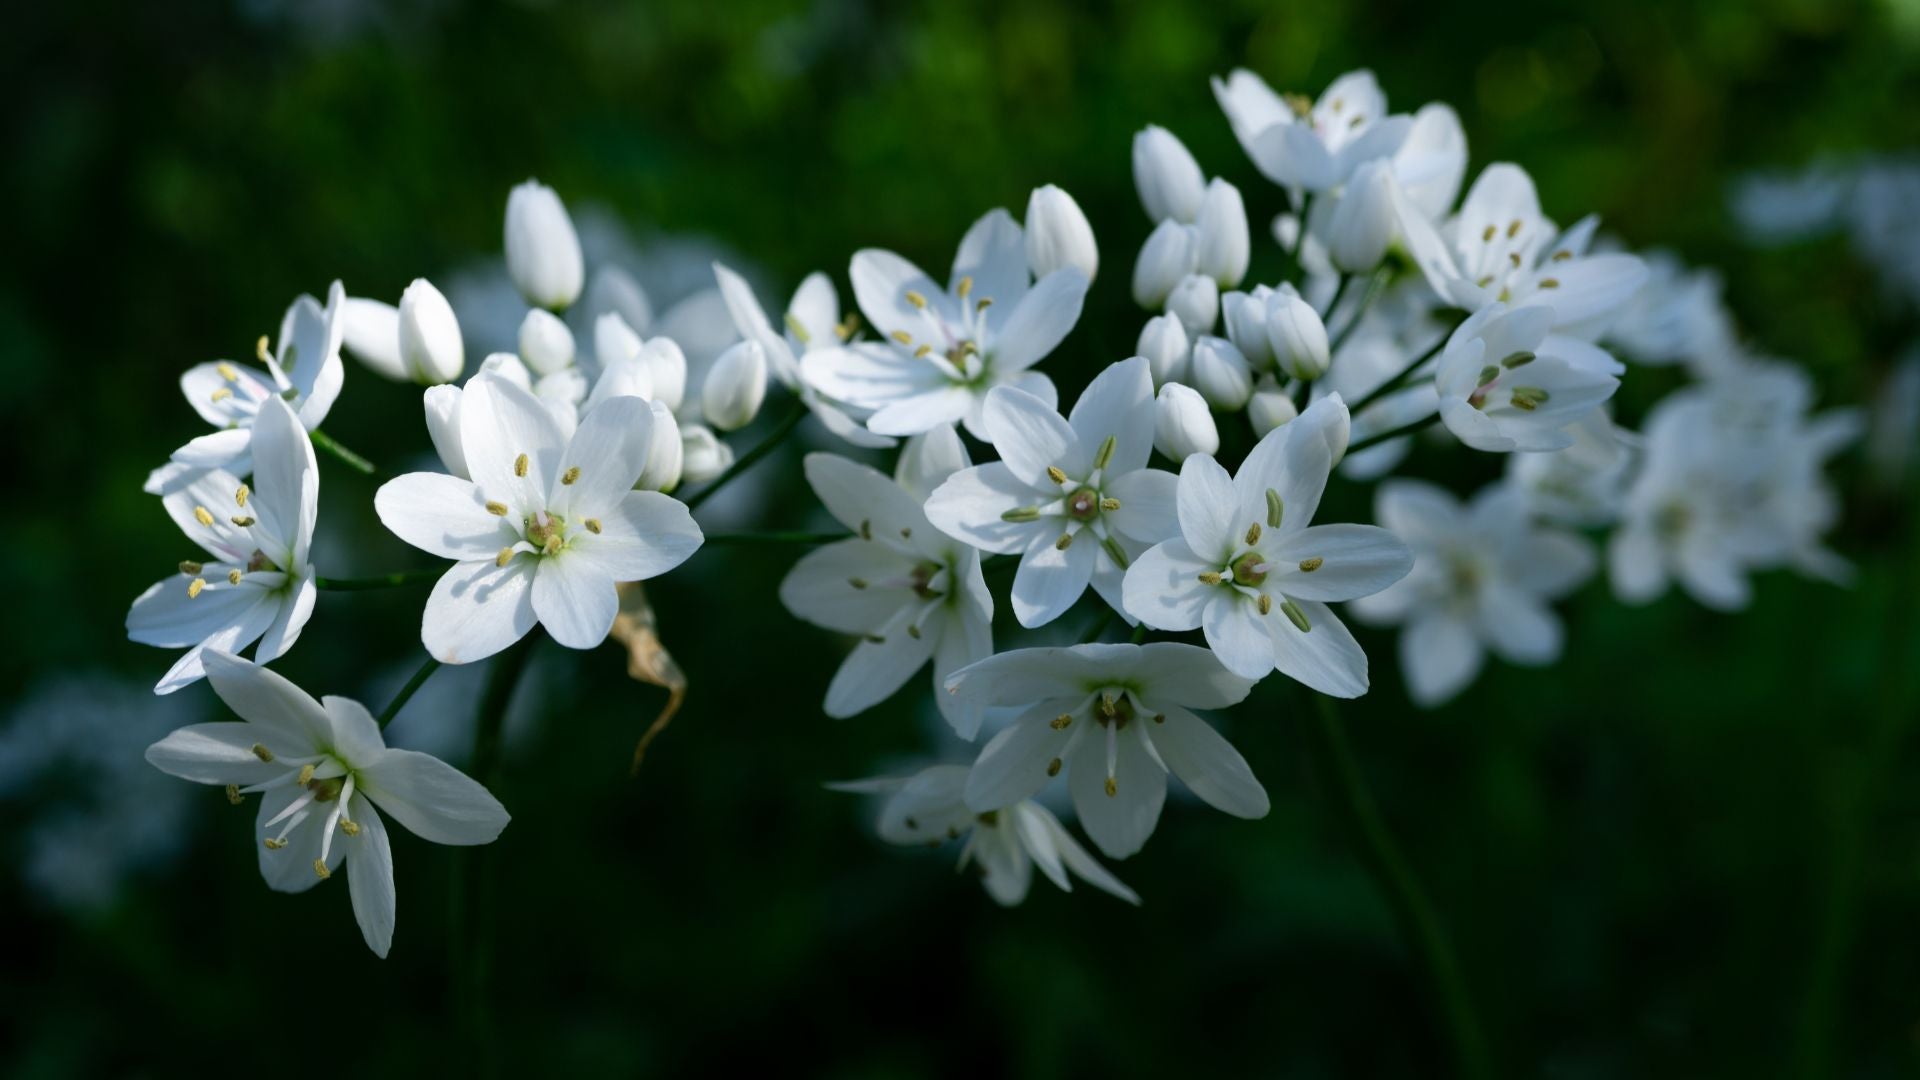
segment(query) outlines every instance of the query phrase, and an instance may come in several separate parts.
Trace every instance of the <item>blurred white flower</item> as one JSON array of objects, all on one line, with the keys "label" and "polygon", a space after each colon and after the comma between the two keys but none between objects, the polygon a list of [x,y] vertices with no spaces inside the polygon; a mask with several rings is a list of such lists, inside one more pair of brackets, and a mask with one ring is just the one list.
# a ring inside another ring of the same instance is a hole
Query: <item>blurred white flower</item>
[{"label": "blurred white flower", "polygon": [[1157,223],[1170,220],[1180,223],[1191,223],[1199,216],[1206,192],[1205,178],[1196,160],[1179,139],[1164,128],[1150,125],[1134,135],[1132,146],[1132,168],[1137,191],[1149,219]]},{"label": "blurred white flower", "polygon": [[1283,97],[1252,72],[1237,68],[1225,79],[1212,79],[1213,92],[1246,153],[1263,175],[1278,185],[1320,193],[1344,184],[1362,163],[1393,154],[1407,138],[1413,123],[1406,115],[1388,115],[1386,99],[1371,71],[1359,70],[1339,76],[1314,103],[1295,95]]},{"label": "blurred white flower", "polygon": [[571,306],[580,295],[584,282],[584,261],[579,238],[563,203],[554,191],[531,179],[511,190],[507,206],[504,233],[507,266],[516,286],[529,303],[541,308],[557,310]]},{"label": "blurred white flower", "polygon": [[1284,283],[1266,297],[1263,325],[1267,335],[1269,350],[1283,372],[1292,378],[1311,381],[1325,375],[1330,363],[1328,332],[1320,315],[1290,284]]},{"label": "blurred white flower", "polygon": [[1566,429],[1608,401],[1618,387],[1618,363],[1593,345],[1548,333],[1554,317],[1551,309],[1536,305],[1510,309],[1496,302],[1472,315],[1455,330],[1439,357],[1433,381],[1439,395],[1439,412],[1448,429],[1469,447],[1491,452],[1560,450],[1572,444],[1574,436]]},{"label": "blurred white flower", "polygon": [[702,411],[708,422],[720,431],[732,431],[746,426],[756,417],[765,398],[768,376],[767,353],[758,341],[747,340],[736,343],[721,355],[708,375],[702,391]]},{"label": "blurred white flower", "polygon": [[1171,382],[1184,382],[1188,376],[1190,359],[1189,338],[1179,319],[1172,315],[1164,314],[1150,318],[1144,326],[1137,342],[1136,354],[1147,358],[1156,387]]},{"label": "blurred white flower", "polygon": [[1179,281],[1166,299],[1166,311],[1177,318],[1190,338],[1212,333],[1217,320],[1219,309],[1219,286],[1211,277],[1197,273],[1190,273]]},{"label": "blurred white flower", "polygon": [[1192,352],[1190,382],[1211,407],[1224,412],[1234,412],[1244,407],[1251,396],[1253,380],[1251,368],[1245,357],[1227,339],[1204,335],[1196,338]]},{"label": "blurred white flower", "polygon": [[543,376],[555,373],[572,365],[575,358],[575,341],[571,331],[563,320],[544,309],[534,308],[529,310],[522,322],[518,337],[519,355],[532,371]]}]

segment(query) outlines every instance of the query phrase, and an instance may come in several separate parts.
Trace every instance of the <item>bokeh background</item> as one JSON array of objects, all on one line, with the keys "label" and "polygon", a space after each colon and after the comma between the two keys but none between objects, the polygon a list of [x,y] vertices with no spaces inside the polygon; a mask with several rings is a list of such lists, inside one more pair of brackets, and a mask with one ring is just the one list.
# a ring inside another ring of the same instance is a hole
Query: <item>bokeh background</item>
[{"label": "bokeh background", "polygon": [[[1827,404],[1873,402],[1920,323],[1843,234],[1758,248],[1728,209],[1743,175],[1920,148],[1920,3],[1754,0],[1491,3],[883,4],[844,0],[605,4],[249,0],[141,5],[80,0],[12,10],[1,43],[0,457],[6,468],[7,647],[0,651],[0,1075],[142,1075],[223,1069],[683,1074],[773,1068],[809,1076],[1255,1074],[1307,1078],[1446,1075],[1445,1046],[1419,972],[1357,860],[1282,679],[1263,686],[1231,731],[1275,799],[1257,824],[1174,805],[1146,851],[1115,869],[1147,899],[1142,909],[1039,885],[1023,908],[1000,911],[941,854],[887,850],[870,838],[870,806],[820,785],[910,762],[930,744],[924,689],[844,723],[817,709],[842,644],[787,617],[773,594],[789,552],[716,547],[652,589],[665,637],[692,682],[687,706],[632,781],[627,755],[665,694],[624,679],[621,652],[542,649],[516,706],[500,794],[516,820],[474,864],[409,836],[395,839],[402,916],[390,961],[365,951],[340,886],[285,898],[258,881],[243,819],[218,794],[157,777],[138,758],[147,741],[219,710],[204,686],[158,701],[146,690],[170,659],[123,637],[126,604],[189,551],[140,481],[200,425],[175,388],[190,363],[249,355],[292,297],[341,277],[353,293],[394,299],[415,275],[445,283],[497,263],[506,190],[536,174],[642,261],[688,246],[737,253],[773,303],[813,268],[843,275],[855,247],[885,245],[939,272],[971,219],[1048,181],[1073,191],[1092,218],[1106,257],[1080,328],[1048,365],[1068,397],[1138,333],[1125,278],[1148,225],[1130,186],[1128,140],[1146,122],[1165,124],[1248,195],[1260,272],[1278,265],[1261,225],[1282,203],[1240,153],[1205,81],[1239,63],[1311,93],[1351,66],[1373,66],[1400,109],[1443,98],[1463,115],[1473,162],[1521,161],[1561,221],[1597,209],[1617,236],[1724,269],[1729,304],[1761,350],[1804,362]],[[1848,508],[1834,543],[1861,571],[1851,591],[1771,573],[1748,614],[1715,616],[1681,596],[1629,610],[1596,581],[1570,602],[1568,658],[1547,672],[1494,667],[1459,701],[1429,714],[1407,706],[1387,638],[1359,631],[1376,659],[1374,692],[1346,712],[1366,775],[1450,927],[1504,1075],[1546,1077],[1897,1077],[1920,1069],[1920,715],[1912,484],[1854,451],[1835,468]],[[420,590],[328,595],[282,671],[310,689],[384,702],[416,662]],[[370,483],[323,458],[321,572],[370,572],[419,564],[373,520]],[[383,465],[426,454],[417,394],[353,367],[327,429]],[[440,673],[391,736],[461,759],[481,672]],[[809,523],[813,504],[790,454],[713,509],[715,520]],[[481,952],[469,952],[448,903],[466,872],[486,879]],[[1621,395],[1628,424],[1680,376],[1639,368]],[[1460,489],[1492,478],[1496,465],[1454,454],[1429,470]],[[668,295],[702,273],[698,257],[651,271]]]}]

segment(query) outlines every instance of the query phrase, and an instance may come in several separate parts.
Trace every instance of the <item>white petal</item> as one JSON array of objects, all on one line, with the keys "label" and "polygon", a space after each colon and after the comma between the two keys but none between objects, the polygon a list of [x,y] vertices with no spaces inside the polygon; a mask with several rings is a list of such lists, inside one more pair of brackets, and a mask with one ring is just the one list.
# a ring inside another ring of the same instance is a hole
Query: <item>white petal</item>
[{"label": "white petal", "polygon": [[1047,527],[1042,521],[1009,522],[1002,515],[1017,508],[1036,507],[1042,498],[1012,473],[1004,462],[994,462],[957,472],[933,491],[924,508],[928,520],[944,533],[982,550],[1005,554],[1024,551],[1036,531]]},{"label": "white petal", "polygon": [[868,429],[877,434],[892,436],[909,436],[923,433],[943,424],[951,424],[963,420],[979,400],[979,396],[962,386],[943,385],[880,406],[868,420]]},{"label": "white petal", "polygon": [[[949,694],[991,705],[1029,705],[1037,700],[1079,696],[1088,692],[1080,683],[1099,676],[1101,662],[1114,654],[1099,652],[1088,646],[1026,648],[1006,651],[982,660],[954,674],[946,683]],[[1100,646],[1110,651],[1115,646]]]},{"label": "white petal", "polygon": [[1278,531],[1290,532],[1306,527],[1315,515],[1333,464],[1329,445],[1318,435],[1314,419],[1304,414],[1264,436],[1247,456],[1234,477],[1235,500],[1227,512],[1234,515],[1228,530],[1245,530],[1256,521],[1266,529],[1273,530],[1271,492],[1279,498],[1280,522]]},{"label": "white petal", "polygon": [[844,718],[855,715],[888,698],[928,661],[937,642],[923,631],[918,637],[906,632],[912,609],[897,614],[894,620],[879,632],[880,641],[862,640],[837,670],[828,688],[823,710],[831,717]]},{"label": "white petal", "polygon": [[1183,643],[1157,642],[1132,648],[1137,650],[1130,663],[1134,678],[1155,701],[1205,709],[1225,708],[1243,701],[1251,691],[1253,681],[1229,672],[1209,650]]},{"label": "white petal", "polygon": [[1057,546],[1058,536],[1042,534],[1033,540],[1021,558],[1011,590],[1013,610],[1021,625],[1030,628],[1043,625],[1066,611],[1084,592],[1089,584],[1100,544],[1088,530],[1082,530],[1064,551]]},{"label": "white petal", "polygon": [[540,558],[535,569],[531,594],[533,609],[540,622],[562,646],[578,649],[590,649],[604,641],[618,613],[618,598],[614,580],[605,568],[583,552],[564,551],[558,554]]},{"label": "white petal", "polygon": [[1151,545],[1180,536],[1177,494],[1179,477],[1163,470],[1143,468],[1114,477],[1103,485],[1103,493],[1120,501],[1120,509],[1104,512],[1107,523],[1131,539]]},{"label": "white petal", "polygon": [[1251,820],[1266,816],[1270,808],[1268,796],[1241,754],[1211,726],[1181,707],[1155,702],[1148,706],[1166,719],[1152,722],[1143,729],[1170,771],[1206,803],[1226,813]]},{"label": "white petal", "polygon": [[928,299],[945,295],[936,283],[916,266],[894,253],[878,249],[862,249],[852,257],[849,273],[856,300],[868,322],[886,336],[901,331],[916,336],[923,336],[927,330],[924,311],[906,298],[909,291]]},{"label": "white petal", "polygon": [[360,791],[401,824],[424,840],[447,845],[477,845],[493,841],[511,820],[506,810],[480,783],[432,755],[409,750],[388,750],[372,762],[359,768]]},{"label": "white petal", "polygon": [[1578,587],[1597,570],[1597,559],[1592,544],[1580,536],[1556,530],[1541,530],[1524,537],[1504,567],[1512,581],[1524,589],[1550,597],[1562,596]]},{"label": "white petal", "polygon": [[[958,671],[993,655],[990,610],[984,615],[963,604],[939,621],[945,624],[939,628],[932,666],[932,682],[936,705],[960,738],[970,741],[976,737],[985,717],[985,707],[978,702],[944,692],[944,683]],[[926,632],[934,633],[932,619]],[[978,577],[977,563],[971,576]],[[980,582],[980,591],[984,594],[984,582]]]},{"label": "white petal", "polygon": [[1037,491],[1059,491],[1059,487],[1049,477],[1047,468],[1058,467],[1075,477],[1083,477],[1090,466],[1092,449],[1080,446],[1075,431],[1051,406],[1023,390],[1002,386],[991,391],[986,397],[984,419],[995,449],[1015,477]]},{"label": "white petal", "polygon": [[536,558],[515,557],[503,568],[490,561],[458,563],[438,580],[425,606],[422,624],[422,641],[429,653],[446,664],[464,664],[489,657],[522,638],[537,623],[531,596]]},{"label": "white petal", "polygon": [[384,959],[389,952],[397,918],[397,903],[390,841],[382,819],[371,803],[355,792],[347,812],[359,829],[358,835],[336,838],[334,850],[344,848],[352,906],[366,944],[376,955]]},{"label": "white petal", "polygon": [[778,593],[783,604],[797,618],[840,633],[863,635],[881,628],[912,594],[887,586],[889,579],[906,579],[915,564],[886,545],[853,538],[824,545],[805,554],[784,577]]},{"label": "white petal", "polygon": [[[504,503],[522,516],[546,509],[548,484],[559,475],[566,442],[553,417],[530,392],[495,374],[483,373],[464,386],[460,412],[462,448],[470,474],[486,498]],[[516,467],[522,454],[528,459],[525,468]]]},{"label": "white petal", "polygon": [[1630,525],[1614,533],[1609,542],[1608,551],[1609,574],[1616,596],[1625,603],[1638,604],[1649,602],[1665,592],[1668,584],[1664,554],[1653,529]]},{"label": "white petal", "polygon": [[886,536],[890,539],[905,530],[910,535],[918,528],[930,528],[918,503],[890,477],[868,466],[835,454],[816,452],[805,456],[803,467],[808,482],[829,513],[855,533]]},{"label": "white petal", "polygon": [[853,347],[833,347],[809,351],[801,361],[801,378],[812,388],[831,399],[865,409],[873,409],[948,386],[948,377],[938,366],[926,360],[915,360],[888,346],[866,343]]},{"label": "white petal", "polygon": [[894,476],[897,483],[916,498],[924,500],[941,484],[971,464],[965,445],[952,425],[941,425],[910,439],[903,448],[895,467]]},{"label": "white petal", "polygon": [[1443,489],[1426,482],[1396,478],[1383,482],[1376,492],[1376,516],[1380,524],[1409,544],[1426,547],[1442,546],[1463,532],[1466,520],[1459,502]]},{"label": "white petal", "polygon": [[1478,616],[1478,630],[1494,651],[1509,662],[1535,666],[1548,664],[1559,658],[1564,634],[1559,619],[1545,604],[1530,595],[1503,583],[1495,583],[1482,591]]},{"label": "white petal", "polygon": [[511,546],[522,538],[512,523],[517,516],[493,514],[485,508],[488,501],[478,484],[446,474],[421,472],[402,475],[383,484],[375,493],[375,510],[383,525],[408,544],[441,558],[474,560],[494,557],[501,548]]},{"label": "white petal", "polygon": [[1204,587],[1210,595],[1202,612],[1202,625],[1207,643],[1224,666],[1241,677],[1256,681],[1275,668],[1276,650],[1265,621],[1284,618],[1277,610],[1266,616],[1259,615],[1253,601],[1227,587]]},{"label": "white petal", "polygon": [[[1272,573],[1270,589],[1298,599],[1326,601],[1346,601],[1380,592],[1407,575],[1413,564],[1413,555],[1405,543],[1386,529],[1363,525],[1341,524],[1312,526],[1290,535],[1272,551],[1271,558],[1280,565]],[[1310,572],[1302,567],[1311,560],[1320,560]]]},{"label": "white petal", "polygon": [[968,301],[991,299],[995,307],[988,312],[991,319],[997,311],[1003,319],[1028,292],[1029,273],[1023,229],[1005,209],[997,208],[979,218],[964,236],[955,257],[948,291],[957,295],[962,278],[972,278]]},{"label": "white petal", "polygon": [[[1054,729],[1052,722],[1059,711],[1043,703],[1000,731],[981,751],[969,772],[965,792],[967,806],[978,813],[1006,809],[1036,793],[1051,780],[1050,764],[1058,759],[1072,733],[1072,728]],[[1088,725],[1092,720],[1084,716],[1075,722]]]},{"label": "white petal", "polygon": [[[176,730],[147,748],[145,758],[153,766],[170,775],[197,783],[246,786],[274,778],[285,772],[285,767],[268,764],[255,755],[252,746],[265,744],[270,752],[293,754],[295,745],[276,737],[274,731],[238,721],[190,725]],[[276,741],[282,744],[277,752],[273,746]]]},{"label": "white petal", "polygon": [[1085,274],[1077,268],[1065,268],[1054,272],[1039,281],[1017,304],[997,332],[991,347],[991,364],[1000,373],[1022,371],[1050,354],[1078,321],[1089,281]]},{"label": "white petal", "polygon": [[1121,729],[1116,738],[1113,794],[1109,796],[1105,730],[1083,736],[1069,765],[1069,786],[1080,823],[1097,847],[1110,858],[1123,859],[1139,851],[1155,828],[1165,800],[1166,773],[1147,748],[1145,734],[1138,722]]},{"label": "white petal", "polygon": [[1053,838],[1056,851],[1065,866],[1076,875],[1099,889],[1136,906],[1140,904],[1140,898],[1081,847],[1050,812],[1037,804],[1027,803],[1016,808],[1017,812],[1039,820]]},{"label": "white petal", "polygon": [[317,598],[318,590],[312,577],[303,577],[291,586],[292,596],[281,595],[274,604],[274,618],[262,635],[255,653],[256,660],[263,664],[283,656],[296,642],[312,614]]},{"label": "white petal", "polygon": [[[652,437],[653,411],[647,400],[631,397],[613,397],[591,408],[582,418],[565,451],[548,490],[553,493],[553,510],[568,518],[598,515],[611,510],[634,488],[645,468]],[[565,482],[569,473],[575,477],[571,483]]]},{"label": "white petal", "polygon": [[1233,481],[1222,466],[1210,456],[1197,454],[1188,457],[1182,466],[1177,486],[1176,496],[1181,532],[1191,553],[1209,562],[1216,569],[1232,556],[1238,533],[1234,525],[1238,502]]},{"label": "white petal", "polygon": [[1157,545],[1136,559],[1128,569],[1123,582],[1123,603],[1128,614],[1156,629],[1175,631],[1191,630],[1201,626],[1206,605],[1217,588],[1198,581],[1199,573],[1219,570],[1220,563],[1198,559],[1184,541],[1172,540]]},{"label": "white petal", "polygon": [[[307,791],[297,786],[285,785],[263,791],[257,811],[254,840],[260,871],[264,881],[274,891],[289,893],[305,892],[323,880],[313,867],[322,852],[323,820],[309,820],[286,834],[286,846],[276,849],[267,849],[263,841],[278,836],[285,822],[269,827],[265,824]],[[330,847],[326,864],[330,873],[336,871],[345,858],[345,849],[337,837]]]},{"label": "white petal", "polygon": [[1275,666],[1282,674],[1330,696],[1352,698],[1362,696],[1368,688],[1367,659],[1364,652],[1341,621],[1324,603],[1300,599],[1297,604],[1308,621],[1311,631],[1303,633],[1278,610],[1268,616],[1268,628],[1273,638]]},{"label": "white petal", "polygon": [[573,534],[565,556],[583,558],[615,582],[644,580],[659,576],[681,565],[701,546],[704,536],[683,502],[653,491],[629,491],[610,512],[595,520],[601,531]]},{"label": "white petal", "polygon": [[1414,619],[1403,632],[1399,645],[1402,670],[1407,680],[1410,697],[1422,707],[1431,707],[1448,700],[1473,681],[1483,664],[1484,653],[1473,627],[1462,619],[1434,612]]},{"label": "white petal", "polygon": [[[1138,356],[1108,366],[1092,381],[1077,400],[1068,418],[1082,450],[1096,452],[1109,435],[1116,441],[1106,469],[1108,475],[1127,474],[1146,467],[1152,452],[1156,416],[1154,390],[1149,362]],[[1002,449],[996,439],[996,450]]]}]

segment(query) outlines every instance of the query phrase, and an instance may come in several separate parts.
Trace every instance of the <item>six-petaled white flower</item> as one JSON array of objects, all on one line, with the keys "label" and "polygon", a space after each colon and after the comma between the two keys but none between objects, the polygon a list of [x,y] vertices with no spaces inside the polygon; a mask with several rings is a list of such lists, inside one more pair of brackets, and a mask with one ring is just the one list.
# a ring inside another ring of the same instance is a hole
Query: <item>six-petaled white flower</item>
[{"label": "six-petaled white flower", "polygon": [[1263,175],[1276,184],[1320,193],[1343,184],[1362,163],[1393,154],[1408,137],[1413,123],[1407,115],[1388,115],[1386,98],[1372,72],[1362,69],[1339,76],[1315,102],[1298,95],[1281,96],[1253,72],[1237,68],[1225,79],[1212,79],[1214,94],[1246,153]]},{"label": "six-petaled white flower", "polygon": [[1600,349],[1575,339],[1549,333],[1554,311],[1539,305],[1511,308],[1496,302],[1470,316],[1453,332],[1437,362],[1434,378],[1441,418],[1452,433],[1471,448],[1492,452],[1561,450],[1574,443],[1569,427],[1600,407],[1617,390],[1620,365]]}]

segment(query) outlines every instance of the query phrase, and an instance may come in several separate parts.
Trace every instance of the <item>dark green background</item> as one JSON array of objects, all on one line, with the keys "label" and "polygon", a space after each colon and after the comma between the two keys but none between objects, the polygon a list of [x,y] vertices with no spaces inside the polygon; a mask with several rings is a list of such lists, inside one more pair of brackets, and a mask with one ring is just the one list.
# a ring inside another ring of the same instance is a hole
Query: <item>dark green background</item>
[{"label": "dark green background", "polygon": [[[1248,196],[1260,271],[1278,265],[1261,226],[1281,204],[1234,144],[1205,79],[1238,63],[1308,92],[1355,65],[1373,66],[1399,109],[1439,97],[1460,109],[1474,162],[1521,161],[1561,221],[1595,208],[1632,244],[1664,244],[1724,269],[1741,325],[1769,351],[1804,361],[1830,404],[1867,401],[1916,322],[1878,302],[1873,276],[1837,238],[1759,254],[1744,246],[1725,208],[1728,183],[1746,170],[1916,145],[1916,5],[1729,0],[1700,3],[1061,4],[398,4],[345,33],[314,33],[277,5],[79,3],[25,5],[5,18],[0,306],[9,616],[0,687],[14,701],[41,675],[104,669],[151,681],[170,657],[123,639],[126,603],[188,551],[139,481],[201,425],[174,385],[189,363],[248,353],[293,295],[339,279],[377,297],[497,251],[506,190],[530,174],[647,227],[710,234],[755,258],[781,289],[871,243],[941,271],[970,220],[1049,181],[1073,191],[1094,221],[1106,259],[1080,328],[1048,365],[1069,396],[1138,332],[1124,282],[1147,225],[1130,186],[1128,139],[1145,122],[1167,125]],[[1116,868],[1148,901],[1141,910],[1040,885],[1023,909],[999,911],[942,856],[894,852],[871,841],[864,804],[818,785],[875,770],[921,748],[923,693],[838,724],[817,710],[841,644],[790,621],[773,596],[787,553],[711,548],[653,590],[693,696],[636,783],[624,776],[630,744],[662,694],[624,681],[617,652],[543,650],[538,724],[496,787],[516,821],[480,861],[494,882],[483,1036],[449,997],[448,851],[397,838],[401,919],[390,961],[366,953],[338,885],[288,899],[259,884],[240,815],[205,791],[184,859],[136,880],[109,911],[72,917],[1,884],[0,1073],[16,1076],[371,1071],[699,1072],[754,1068],[804,1074],[1440,1076],[1448,1069],[1430,1003],[1311,762],[1292,694],[1270,680],[1232,729],[1275,802],[1258,824],[1177,804],[1144,853]],[[1835,469],[1849,506],[1835,543],[1862,571],[1852,591],[1767,574],[1749,614],[1713,616],[1681,596],[1627,610],[1597,581],[1570,602],[1568,658],[1544,673],[1496,667],[1456,703],[1430,714],[1406,706],[1387,637],[1367,635],[1376,690],[1348,711],[1363,767],[1452,929],[1506,1076],[1912,1076],[1920,1065],[1920,851],[1912,535],[1905,498],[1867,480],[1854,453]],[[414,657],[420,590],[324,597],[303,641],[277,668],[316,692],[367,693],[368,676]],[[383,464],[426,450],[416,392],[352,368],[328,430]],[[323,517],[353,551],[316,550],[321,570],[418,565],[372,518],[369,483],[324,459]],[[788,456],[764,497],[768,524],[803,523],[812,501]],[[1462,489],[1493,476],[1496,464],[1457,453],[1420,468]],[[1621,398],[1629,423],[1677,376],[1638,371]],[[1367,512],[1358,490],[1330,504],[1328,518]],[[11,823],[41,804],[0,804]]]}]

